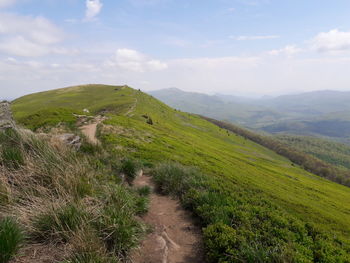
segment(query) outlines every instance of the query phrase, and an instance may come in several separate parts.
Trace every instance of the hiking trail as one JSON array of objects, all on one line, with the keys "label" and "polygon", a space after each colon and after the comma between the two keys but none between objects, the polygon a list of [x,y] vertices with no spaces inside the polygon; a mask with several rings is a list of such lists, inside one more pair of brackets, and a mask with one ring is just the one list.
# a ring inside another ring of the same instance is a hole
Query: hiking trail
[{"label": "hiking trail", "polygon": [[150,177],[142,174],[134,180],[134,187],[138,187],[147,186],[151,187],[152,191],[150,195],[150,204],[148,213],[141,218],[144,222],[152,227],[152,233],[148,234],[142,243],[140,249],[132,254],[132,263],[204,263],[203,252],[203,246],[202,242],[201,231],[199,227],[195,225],[194,221],[189,212],[183,209],[178,201],[154,192],[154,185]]},{"label": "hiking trail", "polygon": [[82,132],[88,139],[91,143],[95,144],[99,144],[99,142],[97,138],[96,139],[96,135],[97,127],[98,123],[94,123],[86,125],[85,125],[80,128]]}]

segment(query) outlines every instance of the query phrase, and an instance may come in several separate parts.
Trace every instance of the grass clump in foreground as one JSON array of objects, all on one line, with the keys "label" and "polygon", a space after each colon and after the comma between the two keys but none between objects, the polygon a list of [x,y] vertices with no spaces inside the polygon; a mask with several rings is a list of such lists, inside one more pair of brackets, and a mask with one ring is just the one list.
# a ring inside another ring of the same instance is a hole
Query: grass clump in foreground
[{"label": "grass clump in foreground", "polygon": [[[0,218],[8,214],[13,218],[0,220],[0,262],[5,263],[15,256],[23,240],[23,234],[27,237],[26,247],[32,244],[61,244],[55,248],[66,247],[66,253],[58,253],[62,258],[54,259],[69,262],[117,262],[126,258],[129,251],[137,245],[144,231],[143,225],[136,219],[136,215],[143,213],[147,210],[147,198],[142,196],[132,189],[119,185],[115,173],[117,169],[111,160],[118,162],[118,156],[111,156],[101,148],[88,154],[83,152],[75,151],[63,145],[50,146],[50,144],[29,131],[14,130],[1,133],[0,137],[8,140],[2,140],[0,147],[8,147],[9,141],[17,145],[24,162],[15,167],[4,161],[0,162],[0,180],[1,192],[6,194],[6,202],[0,202]],[[0,154],[0,161],[5,159],[3,150]]]},{"label": "grass clump in foreground", "polygon": [[154,179],[160,190],[164,193],[175,195],[181,200],[184,206],[190,209],[200,218],[204,225],[204,241],[209,262],[344,262],[349,262],[350,244],[341,239],[334,240],[331,233],[326,234],[319,231],[317,227],[306,223],[296,217],[289,214],[263,197],[257,197],[253,191],[240,187],[235,188],[229,196],[222,192],[215,181],[201,174],[198,170],[175,163],[165,163],[157,166],[153,172]]},{"label": "grass clump in foreground", "polygon": [[7,217],[0,220],[0,263],[5,263],[9,261],[17,252],[22,245],[24,240],[24,236],[22,230],[18,224],[12,218],[8,217]]},{"label": "grass clump in foreground", "polygon": [[140,168],[140,165],[136,160],[127,158],[122,161],[120,171],[122,173],[126,176],[127,181],[130,183],[135,179]]}]

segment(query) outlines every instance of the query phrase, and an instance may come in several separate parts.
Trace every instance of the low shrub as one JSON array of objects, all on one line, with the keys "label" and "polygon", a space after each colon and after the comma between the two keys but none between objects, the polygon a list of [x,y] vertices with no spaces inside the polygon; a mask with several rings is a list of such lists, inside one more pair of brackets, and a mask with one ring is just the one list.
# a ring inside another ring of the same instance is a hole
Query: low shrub
[{"label": "low shrub", "polygon": [[207,251],[207,257],[210,262],[233,262],[236,257],[236,249],[238,248],[236,231],[232,228],[222,223],[220,223],[211,225],[204,229],[203,233],[206,247]]},{"label": "low shrub", "polygon": [[184,194],[188,192],[190,188],[192,188],[199,184],[201,180],[200,172],[194,168],[184,166],[180,164],[176,163],[163,163],[154,168],[152,173],[154,180],[158,187],[161,192],[165,194],[170,194],[178,197],[181,199],[183,198]]},{"label": "low shrub", "polygon": [[130,183],[134,180],[137,175],[138,170],[139,172],[140,166],[139,162],[136,161],[132,159],[126,159],[122,161],[120,169],[120,172],[124,174],[129,183]]},{"label": "low shrub", "polygon": [[20,227],[12,218],[7,217],[1,220],[0,221],[0,263],[4,263],[9,262],[12,257],[16,254],[22,244],[24,240],[24,235]]},{"label": "low shrub", "polygon": [[136,190],[139,195],[142,196],[146,197],[150,195],[152,190],[151,189],[149,186],[143,186],[136,189]]}]

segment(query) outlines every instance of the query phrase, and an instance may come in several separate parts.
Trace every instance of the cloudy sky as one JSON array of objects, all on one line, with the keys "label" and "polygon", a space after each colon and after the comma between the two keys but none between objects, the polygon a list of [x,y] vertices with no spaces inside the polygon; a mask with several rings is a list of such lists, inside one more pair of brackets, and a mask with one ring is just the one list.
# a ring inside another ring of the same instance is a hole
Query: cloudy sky
[{"label": "cloudy sky", "polygon": [[184,90],[211,93],[217,92],[238,95],[273,95],[325,89],[350,90],[350,0],[344,0],[73,0],[0,0],[0,98],[10,99],[33,92],[86,83],[127,84],[133,87],[148,90],[176,87]]}]

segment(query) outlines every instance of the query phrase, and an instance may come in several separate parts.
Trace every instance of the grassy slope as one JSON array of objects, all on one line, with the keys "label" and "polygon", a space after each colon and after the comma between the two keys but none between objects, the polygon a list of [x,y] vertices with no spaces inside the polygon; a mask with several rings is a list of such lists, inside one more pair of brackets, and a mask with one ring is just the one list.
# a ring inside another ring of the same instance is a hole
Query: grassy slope
[{"label": "grassy slope", "polygon": [[67,88],[27,95],[13,102],[12,108],[16,119],[21,119],[39,111],[37,110],[52,108],[65,108],[72,109],[76,111],[81,111],[85,108],[93,112],[98,110],[107,109],[112,109],[110,108],[121,110],[127,105],[134,101],[134,100],[131,96],[125,97],[121,100],[119,97],[123,95],[122,93],[113,92],[117,89],[122,89],[122,87],[118,87],[102,85],[95,85],[91,86],[79,86]]},{"label": "grassy slope", "polygon": [[[212,186],[229,195],[233,189],[246,188],[258,193],[262,198],[266,198],[279,205],[288,212],[305,221],[314,223],[326,231],[332,231],[346,238],[350,233],[350,189],[315,176],[293,165],[286,159],[261,146],[234,134],[230,134],[214,125],[198,117],[189,114],[176,111],[145,94],[128,88],[117,91],[111,86],[88,86],[69,89],[60,90],[26,96],[15,101],[12,106],[16,118],[20,120],[46,107],[61,107],[70,108],[78,111],[87,108],[95,112],[115,104],[119,107],[109,107],[116,112],[104,123],[111,126],[101,132],[103,141],[115,147],[116,151],[131,154],[141,159],[146,163],[168,160],[175,160],[187,165],[195,165],[203,172],[208,175],[213,182]],[[154,125],[147,125],[144,113],[152,118]],[[125,113],[136,103],[135,111],[127,117]]]}]

